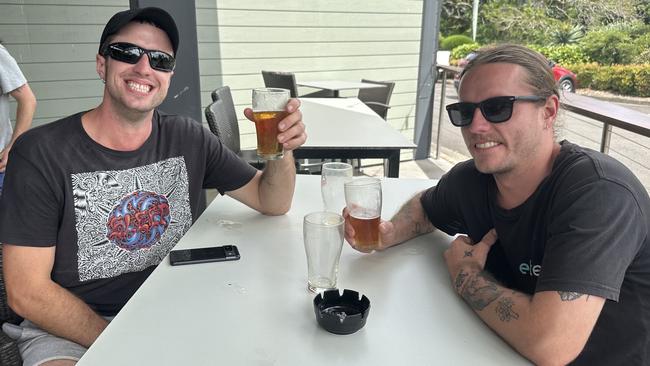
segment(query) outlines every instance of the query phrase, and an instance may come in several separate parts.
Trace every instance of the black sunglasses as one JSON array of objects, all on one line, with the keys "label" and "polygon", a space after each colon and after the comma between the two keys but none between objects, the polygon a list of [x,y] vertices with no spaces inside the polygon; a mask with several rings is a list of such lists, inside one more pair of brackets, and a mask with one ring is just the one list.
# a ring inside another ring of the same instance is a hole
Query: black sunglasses
[{"label": "black sunglasses", "polygon": [[165,52],[157,50],[149,50],[130,43],[122,42],[117,42],[106,46],[101,54],[104,56],[109,56],[115,60],[131,64],[136,64],[145,53],[148,56],[149,64],[153,69],[165,72],[170,72],[174,70],[175,64],[175,58],[171,55]]},{"label": "black sunglasses", "polygon": [[504,122],[510,119],[512,115],[513,107],[515,101],[522,101],[537,102],[547,99],[539,96],[499,96],[484,100],[478,103],[462,102],[450,104],[446,106],[450,120],[454,126],[460,127],[469,126],[472,122],[475,109],[479,108],[486,120],[492,123],[499,123]]}]

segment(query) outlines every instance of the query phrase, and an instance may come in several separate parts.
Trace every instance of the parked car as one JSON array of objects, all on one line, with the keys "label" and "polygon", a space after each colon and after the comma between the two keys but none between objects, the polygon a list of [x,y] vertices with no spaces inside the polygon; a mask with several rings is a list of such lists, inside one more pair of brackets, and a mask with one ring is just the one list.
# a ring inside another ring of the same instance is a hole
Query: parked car
[{"label": "parked car", "polygon": [[[559,83],[560,88],[565,91],[574,92],[578,84],[576,74],[568,69],[556,64],[554,61],[549,61],[549,64],[552,68],[555,80]],[[476,57],[476,53],[470,52],[466,57],[458,61],[458,66],[462,68],[466,66],[469,61]],[[460,74],[456,74],[454,78],[454,85],[457,91],[459,84],[460,80],[459,78]]]}]

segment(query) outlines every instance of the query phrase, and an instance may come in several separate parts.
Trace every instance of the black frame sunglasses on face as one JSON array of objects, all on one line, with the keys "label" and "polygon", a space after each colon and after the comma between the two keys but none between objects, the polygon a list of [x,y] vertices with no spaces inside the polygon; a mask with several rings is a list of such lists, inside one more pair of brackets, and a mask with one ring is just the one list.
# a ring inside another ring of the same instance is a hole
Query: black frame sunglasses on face
[{"label": "black frame sunglasses on face", "polygon": [[547,99],[543,97],[531,95],[532,96],[499,96],[490,98],[478,103],[464,102],[453,103],[446,106],[450,120],[454,126],[461,127],[468,126],[472,123],[475,110],[479,108],[484,118],[491,123],[499,123],[504,122],[510,119],[512,115],[514,102],[519,101],[537,102]]},{"label": "black frame sunglasses on face", "polygon": [[171,55],[165,52],[157,50],[149,50],[130,43],[122,42],[117,42],[105,46],[102,55],[105,56],[109,56],[115,60],[131,64],[136,64],[144,54],[147,54],[150,67],[153,69],[164,72],[172,72],[175,67],[175,58]]}]

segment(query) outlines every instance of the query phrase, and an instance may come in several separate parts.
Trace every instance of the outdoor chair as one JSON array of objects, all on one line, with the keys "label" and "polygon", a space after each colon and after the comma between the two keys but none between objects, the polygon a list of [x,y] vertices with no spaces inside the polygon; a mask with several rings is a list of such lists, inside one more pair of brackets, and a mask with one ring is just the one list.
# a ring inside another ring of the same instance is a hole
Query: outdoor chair
[{"label": "outdoor chair", "polygon": [[237,117],[230,89],[227,85],[216,89],[212,93],[213,102],[205,108],[205,115],[211,132],[217,136],[223,144],[243,159],[253,166],[259,169],[263,168],[265,164],[264,160],[258,157],[255,149],[245,150],[241,150],[240,145],[240,137]]},{"label": "outdoor chair", "polygon": [[362,79],[362,83],[368,83],[384,85],[386,86],[382,88],[371,88],[359,89],[358,98],[369,107],[383,119],[386,120],[388,109],[390,108],[389,104],[395,84],[395,82],[371,81],[373,80]]},{"label": "outdoor chair", "polygon": [[[298,89],[294,73],[290,72],[262,71],[262,74],[265,86],[269,88],[279,88],[288,89],[292,98],[298,97]],[[325,90],[318,91],[302,95],[299,97],[332,97],[333,95],[331,91]]]},{"label": "outdoor chair", "polygon": [[[7,366],[18,366],[22,365],[22,360],[17,346],[14,340],[8,337],[0,328],[0,365]],[[7,303],[6,292],[2,270],[2,244],[0,244],[0,325],[5,322],[10,322],[16,324],[18,324],[21,320],[9,307]]]},{"label": "outdoor chair", "polygon": [[[262,71],[265,87],[289,89],[291,98],[296,98],[298,95],[298,90],[294,73],[288,72]],[[298,159],[299,168],[299,172],[312,174],[313,173],[319,173],[323,161],[319,159]],[[320,91],[312,93],[302,96],[303,97],[326,97],[331,95],[326,91]]]},{"label": "outdoor chair", "polygon": [[[361,82],[385,85],[383,88],[371,88],[359,89],[358,95],[358,99],[363,102],[383,119],[386,120],[388,109],[390,108],[389,104],[395,84],[395,82],[372,81],[373,80],[362,79]],[[360,159],[357,159],[357,165],[359,170],[361,167]],[[384,168],[386,169],[387,165],[386,161],[384,161]]]}]

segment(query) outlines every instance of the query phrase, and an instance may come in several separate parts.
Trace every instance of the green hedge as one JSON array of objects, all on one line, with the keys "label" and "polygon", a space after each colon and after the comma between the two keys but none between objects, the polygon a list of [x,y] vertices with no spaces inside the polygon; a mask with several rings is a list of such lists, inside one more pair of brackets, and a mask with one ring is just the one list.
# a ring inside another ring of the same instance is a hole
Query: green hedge
[{"label": "green hedge", "polygon": [[441,41],[440,45],[442,50],[452,50],[457,47],[464,44],[473,43],[472,39],[470,37],[463,35],[451,35],[446,37]]},{"label": "green hedge", "polygon": [[480,48],[481,46],[477,43],[471,42],[473,43],[469,43],[458,46],[452,49],[452,51],[450,57],[452,60],[456,60],[456,61],[461,59],[468,55],[469,53],[476,50]]},{"label": "green hedge", "polygon": [[577,75],[579,87],[610,91],[615,93],[632,96],[650,97],[650,65],[646,64],[632,65],[600,65],[593,62],[588,64],[583,64],[565,65]]}]

